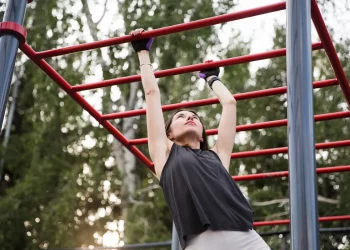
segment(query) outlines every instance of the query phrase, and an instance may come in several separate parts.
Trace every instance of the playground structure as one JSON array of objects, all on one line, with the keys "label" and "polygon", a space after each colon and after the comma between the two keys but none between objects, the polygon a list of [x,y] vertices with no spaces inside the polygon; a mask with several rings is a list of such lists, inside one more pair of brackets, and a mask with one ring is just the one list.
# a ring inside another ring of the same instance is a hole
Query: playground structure
[{"label": "playground structure", "polygon": [[[238,181],[289,176],[290,188],[290,220],[261,221],[253,223],[255,227],[287,224],[291,224],[291,250],[297,250],[319,249],[318,228],[318,222],[341,220],[350,220],[350,215],[322,217],[318,218],[316,180],[316,174],[349,171],[350,166],[336,166],[315,169],[315,149],[323,149],[350,146],[350,140],[337,141],[314,144],[314,122],[350,117],[350,110],[345,111],[318,115],[313,115],[312,89],[339,85],[349,108],[350,104],[350,87],[318,6],[316,0],[290,0],[257,8],[222,15],[148,31],[143,33],[139,38],[147,38],[161,36],[190,30],[282,10],[287,9],[287,48],[267,52],[236,57],[208,63],[203,63],[155,72],[157,78],[197,71],[210,67],[222,67],[282,56],[287,56],[287,72],[288,86],[237,94],[233,95],[237,101],[254,98],[283,94],[287,93],[288,101],[288,119],[236,126],[238,131],[244,131],[282,126],[288,126],[289,146],[285,147],[232,153],[231,158],[238,158],[285,153],[289,153],[289,171],[246,175],[232,177]],[[147,114],[145,109],[133,110],[109,114],[101,114],[90,105],[78,92],[115,85],[125,84],[141,80],[141,76],[137,75],[72,86],[44,60],[48,58],[129,42],[135,39],[129,35],[78,45],[38,52],[29,46],[26,42],[26,29],[22,27],[26,6],[31,0],[8,0],[3,22],[0,25],[0,120],[2,124],[9,92],[15,59],[19,47],[25,54],[70,96],[154,173],[153,163],[135,146],[147,143],[147,138],[128,140],[109,120]],[[332,65],[336,78],[312,83],[311,51],[324,49]],[[217,97],[207,99],[162,106],[163,112],[173,110],[182,107],[195,107],[219,103]],[[311,45],[311,18],[321,41]],[[176,233],[173,229],[172,249],[179,249]],[[208,136],[217,134],[217,129],[206,130]]]}]

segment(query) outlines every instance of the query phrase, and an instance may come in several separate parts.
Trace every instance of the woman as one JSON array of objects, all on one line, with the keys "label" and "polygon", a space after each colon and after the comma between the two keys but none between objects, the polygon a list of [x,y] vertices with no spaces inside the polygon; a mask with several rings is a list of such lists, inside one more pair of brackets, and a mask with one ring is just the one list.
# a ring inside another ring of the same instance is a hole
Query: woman
[{"label": "woman", "polygon": [[[228,172],[236,131],[236,101],[228,90],[218,78],[219,67],[201,71],[199,76],[207,81],[209,86],[217,95],[222,106],[222,114],[218,130],[218,137],[215,146],[209,151],[204,126],[198,115],[193,111],[185,109],[177,110],[167,122],[165,128],[163,115],[161,107],[160,94],[152,68],[149,55],[149,51],[153,41],[152,38],[135,40],[131,43],[139,58],[142,82],[146,100],[148,144],[150,156],[154,164],[155,170],[174,221],[182,248],[188,250],[266,250],[270,249],[262,239],[253,229],[253,212],[249,204]],[[129,33],[136,37],[142,33],[144,29],[138,29]]]}]

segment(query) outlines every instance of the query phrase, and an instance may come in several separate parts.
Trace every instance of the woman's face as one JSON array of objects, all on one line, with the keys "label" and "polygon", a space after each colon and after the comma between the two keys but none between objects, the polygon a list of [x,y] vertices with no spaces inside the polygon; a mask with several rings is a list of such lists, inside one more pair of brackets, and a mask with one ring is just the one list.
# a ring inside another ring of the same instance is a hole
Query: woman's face
[{"label": "woman's face", "polygon": [[170,128],[169,139],[174,140],[182,141],[185,138],[189,138],[194,139],[194,138],[199,141],[203,141],[202,134],[203,130],[203,126],[198,116],[193,113],[189,111],[181,111],[177,113],[176,113],[172,119],[172,124],[171,122]]}]

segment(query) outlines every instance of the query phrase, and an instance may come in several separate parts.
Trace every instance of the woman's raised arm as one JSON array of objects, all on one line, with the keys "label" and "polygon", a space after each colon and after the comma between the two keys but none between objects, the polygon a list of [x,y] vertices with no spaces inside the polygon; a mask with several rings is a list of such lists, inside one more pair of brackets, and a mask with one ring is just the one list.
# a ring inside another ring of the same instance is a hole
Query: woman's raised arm
[{"label": "woman's raised arm", "polygon": [[[149,54],[149,51],[153,41],[153,37],[149,39],[137,40],[132,42],[133,49],[137,52],[140,64],[142,83],[145,95],[146,105],[146,119],[147,123],[148,145],[150,156],[155,166],[156,175],[160,177],[161,172],[166,161],[169,148],[169,143],[166,134],[163,115],[161,106],[160,93],[152,67]],[[131,35],[136,36],[142,33],[144,29],[140,29],[130,32]]]},{"label": "woman's raised arm", "polygon": [[211,68],[213,69],[204,70],[199,73],[200,77],[204,79],[208,82],[210,88],[214,91],[220,102],[222,106],[222,113],[218,129],[218,137],[215,146],[211,149],[216,152],[221,160],[225,168],[229,171],[229,167],[230,163],[231,155],[233,149],[236,132],[236,122],[237,118],[236,105],[236,101],[230,92],[218,77],[220,71],[219,68]]}]

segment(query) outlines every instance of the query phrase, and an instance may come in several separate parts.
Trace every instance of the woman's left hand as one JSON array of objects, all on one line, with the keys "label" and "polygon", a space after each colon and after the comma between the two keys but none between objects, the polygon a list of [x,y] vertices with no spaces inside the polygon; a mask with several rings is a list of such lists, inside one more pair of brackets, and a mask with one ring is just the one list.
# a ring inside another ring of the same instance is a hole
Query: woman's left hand
[{"label": "woman's left hand", "polygon": [[[146,38],[148,39],[135,40],[131,42],[133,49],[134,47],[135,52],[139,52],[143,50],[145,50],[149,51],[152,44],[154,40],[154,38]],[[144,31],[145,30],[141,28],[130,32],[129,34],[136,37],[143,33]]]}]

